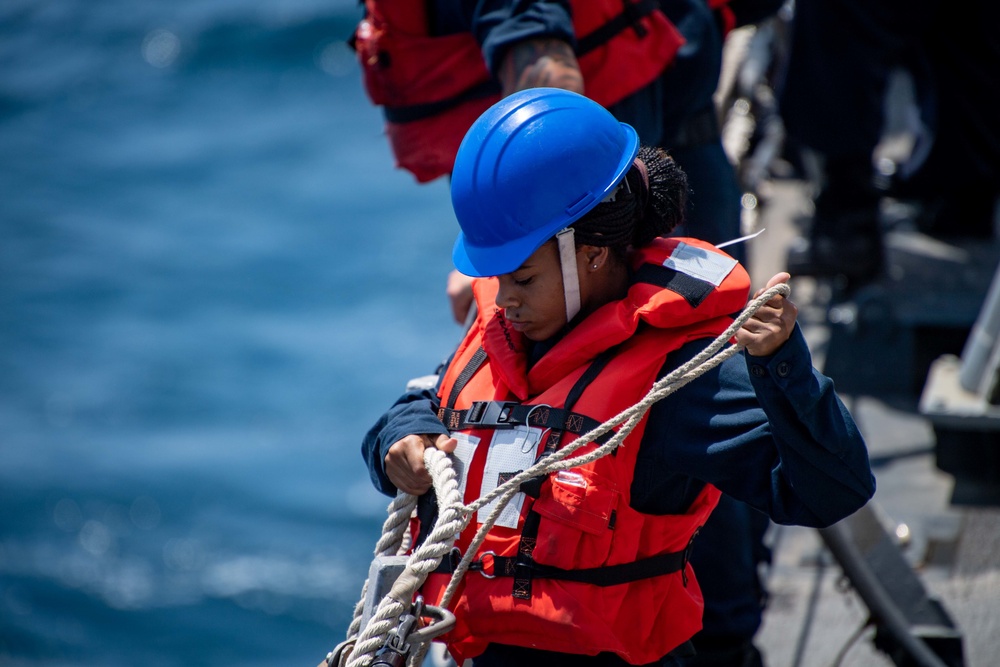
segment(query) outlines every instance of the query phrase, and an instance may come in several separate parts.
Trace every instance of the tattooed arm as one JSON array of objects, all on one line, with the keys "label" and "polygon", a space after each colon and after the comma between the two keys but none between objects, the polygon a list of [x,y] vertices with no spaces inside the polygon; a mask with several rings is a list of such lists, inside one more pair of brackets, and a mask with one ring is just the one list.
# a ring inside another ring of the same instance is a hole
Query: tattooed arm
[{"label": "tattooed arm", "polygon": [[555,87],[580,93],[584,93],[582,77],[577,60],[570,45],[563,40],[551,38],[536,38],[515,43],[509,47],[501,62],[497,75],[502,85],[502,94],[506,96],[517,91],[535,87]]},{"label": "tattooed arm", "polygon": [[[584,94],[582,74],[572,48],[568,43],[560,39],[542,37],[517,42],[509,46],[501,61],[497,77],[501,83],[503,97],[524,89],[538,87],[551,87],[564,89]],[[455,321],[461,324],[465,321],[472,303],[471,279],[454,270],[449,275],[446,293],[451,304]]]}]

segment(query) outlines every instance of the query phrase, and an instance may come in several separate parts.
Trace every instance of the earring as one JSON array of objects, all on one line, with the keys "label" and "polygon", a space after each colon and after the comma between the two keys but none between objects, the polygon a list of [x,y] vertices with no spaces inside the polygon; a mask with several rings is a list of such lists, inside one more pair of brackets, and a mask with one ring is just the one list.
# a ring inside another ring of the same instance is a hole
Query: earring
[{"label": "earring", "polygon": [[592,268],[596,270],[598,267],[598,265],[593,263]]}]

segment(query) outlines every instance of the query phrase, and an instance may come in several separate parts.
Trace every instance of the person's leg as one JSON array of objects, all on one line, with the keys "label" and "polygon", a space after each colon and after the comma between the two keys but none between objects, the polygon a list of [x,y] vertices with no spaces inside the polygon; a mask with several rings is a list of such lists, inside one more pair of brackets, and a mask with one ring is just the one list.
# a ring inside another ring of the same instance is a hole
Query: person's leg
[{"label": "person's leg", "polygon": [[[659,116],[661,121],[661,145],[668,150],[688,176],[690,191],[685,223],[674,235],[687,235],[716,244],[735,239],[741,235],[741,191],[735,169],[726,155],[721,140],[713,97],[718,84],[722,63],[723,36],[708,3],[697,0],[674,0],[660,3],[667,15],[685,37],[686,42],[674,61],[657,82],[661,89],[661,104]],[[725,248],[737,259],[746,263],[746,250],[742,243]]]},{"label": "person's leg", "polygon": [[770,561],[770,553],[762,540],[769,523],[767,516],[724,494],[718,505],[696,537],[691,557],[691,563],[705,599],[703,630],[692,639],[697,655],[683,661],[684,667],[750,667],[763,665],[761,655],[752,641],[761,623],[766,594],[758,573],[759,563]]},{"label": "person's leg", "polygon": [[899,0],[811,0],[796,4],[792,27],[790,52],[779,96],[780,106],[787,134],[798,143],[826,156],[870,155],[879,140],[882,126],[883,97],[889,71],[898,57],[902,41],[893,35],[891,6]]},{"label": "person's leg", "polygon": [[934,138],[930,153],[912,176],[898,184],[893,193],[922,202],[923,214],[919,220],[923,231],[937,237],[967,237],[990,238],[994,235],[994,213],[1000,186],[1000,126],[995,121],[995,91],[1000,80],[1000,43],[995,38],[995,27],[1000,19],[1000,4],[987,0],[966,3],[959,12],[941,8],[921,44],[934,89],[935,121],[933,128]]},{"label": "person's leg", "polygon": [[841,275],[858,284],[872,280],[881,272],[883,264],[882,231],[880,227],[880,203],[882,194],[874,185],[871,153],[833,155],[821,161],[822,171],[819,193],[814,200],[814,210],[808,235],[793,242],[787,259],[787,270],[793,275]]},{"label": "person's leg", "polygon": [[796,5],[789,60],[780,95],[781,112],[788,135],[820,164],[819,192],[808,237],[794,245],[787,266],[792,275],[822,275],[842,273],[853,279],[869,280],[881,270],[882,252],[878,212],[880,196],[873,184],[872,154],[881,134],[883,98],[894,49],[872,14],[882,9],[879,0],[814,0]]},{"label": "person's leg", "polygon": [[[672,149],[671,154],[688,176],[690,195],[684,225],[676,233],[691,236],[716,244],[735,239],[741,235],[741,192],[734,169],[727,157],[719,140],[711,143]],[[725,247],[725,251],[745,265],[747,256],[745,244],[740,243]]]},{"label": "person's leg", "polygon": [[890,72],[900,62],[909,45],[918,37],[925,20],[925,8],[900,0],[815,0],[797,4],[788,67],[780,94],[781,111],[789,137],[812,154],[821,166],[819,189],[809,235],[791,248],[788,270],[794,274],[843,275],[857,282],[865,282],[878,275],[882,265],[881,231],[879,227],[879,204],[882,194],[874,185],[872,154],[881,137],[885,93]]}]

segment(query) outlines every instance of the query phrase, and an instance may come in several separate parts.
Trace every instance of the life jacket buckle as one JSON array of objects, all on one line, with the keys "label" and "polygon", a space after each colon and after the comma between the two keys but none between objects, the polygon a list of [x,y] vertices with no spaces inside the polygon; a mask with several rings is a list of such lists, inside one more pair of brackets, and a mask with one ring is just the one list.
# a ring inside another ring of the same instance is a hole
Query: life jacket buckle
[{"label": "life jacket buckle", "polygon": [[520,403],[507,401],[478,401],[472,403],[465,416],[465,422],[471,426],[485,426],[497,428],[512,428],[518,424],[512,420],[512,410]]},{"label": "life jacket buckle", "polygon": [[456,618],[452,612],[445,608],[425,604],[421,595],[416,598],[414,615],[419,619],[432,619],[430,623],[424,622],[422,626],[416,629],[410,628],[406,638],[409,644],[424,644],[429,642],[433,639],[448,632],[455,626]]}]

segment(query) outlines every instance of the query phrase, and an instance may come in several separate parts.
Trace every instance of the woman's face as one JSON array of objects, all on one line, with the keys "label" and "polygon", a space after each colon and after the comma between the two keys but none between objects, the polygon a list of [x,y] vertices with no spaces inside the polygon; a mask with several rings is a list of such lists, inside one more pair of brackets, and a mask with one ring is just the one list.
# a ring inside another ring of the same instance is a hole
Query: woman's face
[{"label": "woman's face", "polygon": [[504,310],[506,319],[511,326],[532,341],[544,341],[555,335],[567,324],[562,275],[557,243],[549,240],[537,250],[518,269],[510,273],[498,276],[499,288],[496,298],[496,305]]}]

